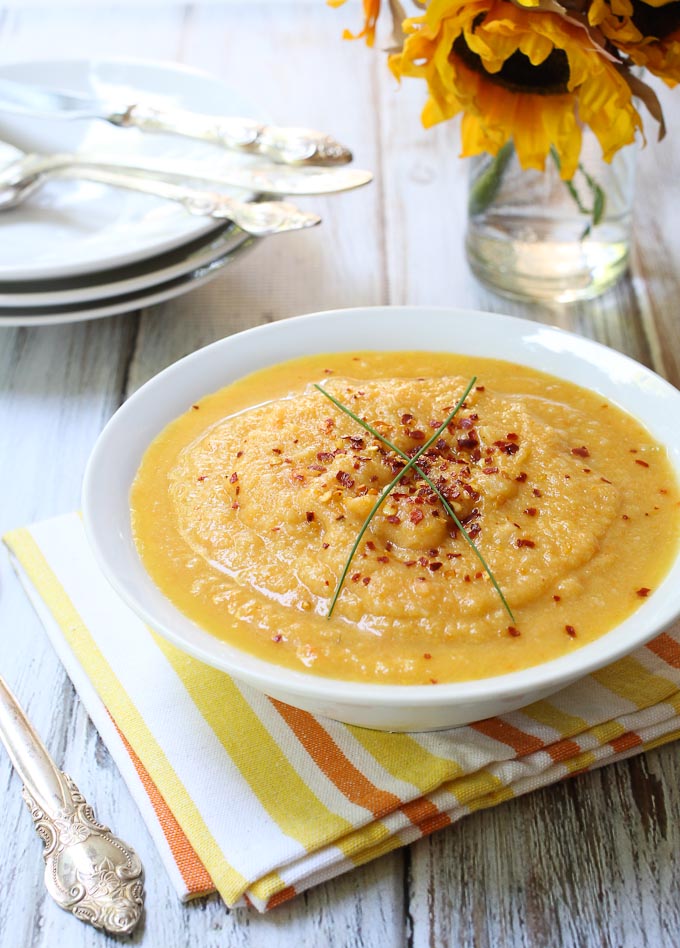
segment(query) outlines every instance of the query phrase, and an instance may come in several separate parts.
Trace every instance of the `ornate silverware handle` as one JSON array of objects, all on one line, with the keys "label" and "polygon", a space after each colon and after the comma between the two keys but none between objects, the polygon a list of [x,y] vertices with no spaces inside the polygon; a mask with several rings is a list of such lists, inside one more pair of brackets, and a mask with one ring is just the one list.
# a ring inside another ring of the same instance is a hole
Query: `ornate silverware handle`
[{"label": "ornate silverware handle", "polygon": [[70,778],[58,769],[4,680],[0,676],[0,737],[23,784],[23,796],[33,818],[36,830],[44,842],[45,880],[48,891],[60,907],[70,911],[80,919],[112,933],[130,933],[141,918],[143,907],[143,869],[137,854],[96,820],[93,811]]},{"label": "ornate silverware handle", "polygon": [[337,165],[347,163],[352,160],[352,153],[344,146],[330,136],[310,129],[267,125],[245,118],[227,118],[200,114],[179,110],[162,110],[135,103],[122,112],[109,114],[108,121],[123,127],[136,127],[145,131],[167,132],[210,142],[231,150],[266,156],[276,162],[287,164]]}]

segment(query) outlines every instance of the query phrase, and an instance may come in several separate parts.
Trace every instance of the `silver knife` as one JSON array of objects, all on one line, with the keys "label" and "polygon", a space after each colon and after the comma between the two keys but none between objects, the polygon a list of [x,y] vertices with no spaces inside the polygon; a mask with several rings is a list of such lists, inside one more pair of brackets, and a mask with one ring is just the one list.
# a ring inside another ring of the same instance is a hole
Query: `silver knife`
[{"label": "silver knife", "polygon": [[304,167],[295,168],[274,164],[255,164],[237,167],[205,161],[128,154],[120,159],[108,153],[79,152],[75,153],[49,154],[30,153],[0,168],[0,187],[12,186],[33,174],[38,175],[66,167],[95,167],[107,170],[134,172],[159,178],[201,181],[269,195],[324,195],[352,189],[365,185],[372,180],[372,174],[365,170],[343,167],[336,168]]},{"label": "silver knife", "polygon": [[216,144],[230,150],[265,156],[273,161],[285,164],[339,165],[352,161],[352,153],[332,137],[310,129],[267,125],[248,118],[213,116],[180,109],[162,109],[145,103],[143,97],[138,101],[109,101],[56,90],[48,90],[2,78],[0,82],[0,110],[19,114],[66,119],[100,119],[120,127],[134,127],[144,131],[171,133]]}]

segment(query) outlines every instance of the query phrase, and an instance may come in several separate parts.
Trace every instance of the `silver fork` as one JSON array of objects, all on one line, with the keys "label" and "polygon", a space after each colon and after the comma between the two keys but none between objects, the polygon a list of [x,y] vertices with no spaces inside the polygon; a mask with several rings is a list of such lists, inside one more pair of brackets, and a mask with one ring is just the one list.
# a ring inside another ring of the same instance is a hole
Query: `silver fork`
[{"label": "silver fork", "polygon": [[13,208],[21,204],[49,179],[56,177],[93,181],[111,186],[145,193],[182,204],[189,213],[233,222],[244,231],[256,236],[264,236],[311,227],[320,223],[321,218],[314,214],[302,211],[293,204],[281,201],[244,202],[214,191],[193,188],[114,170],[83,166],[57,167],[48,172],[25,174],[21,176],[6,175],[7,180],[3,181],[0,172],[0,211]]}]

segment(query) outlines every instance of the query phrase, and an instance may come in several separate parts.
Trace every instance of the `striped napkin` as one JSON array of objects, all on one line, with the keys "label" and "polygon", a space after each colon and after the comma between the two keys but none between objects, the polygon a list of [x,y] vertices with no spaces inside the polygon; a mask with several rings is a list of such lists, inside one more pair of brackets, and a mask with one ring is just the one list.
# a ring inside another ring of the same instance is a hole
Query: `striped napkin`
[{"label": "striped napkin", "polygon": [[4,538],[28,592],[63,663],[139,805],[180,896],[185,899],[217,890],[228,905],[251,904],[263,912],[310,887],[477,811],[575,774],[643,751],[680,737],[680,625],[630,656],[551,697],[512,714],[460,728],[418,735],[386,734],[322,720],[265,697],[177,650],[150,630],[118,599],[91,558],[79,516],[72,514],[12,532]]}]

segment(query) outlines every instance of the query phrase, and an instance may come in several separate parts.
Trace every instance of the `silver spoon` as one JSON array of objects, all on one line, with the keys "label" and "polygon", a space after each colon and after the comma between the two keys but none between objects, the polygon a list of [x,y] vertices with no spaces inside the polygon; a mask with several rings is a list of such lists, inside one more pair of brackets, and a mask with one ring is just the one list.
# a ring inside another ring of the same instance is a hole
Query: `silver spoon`
[{"label": "silver spoon", "polygon": [[50,178],[58,177],[92,181],[115,187],[141,192],[182,204],[188,212],[196,215],[231,221],[246,232],[259,237],[315,226],[322,220],[316,215],[301,210],[291,203],[279,201],[246,202],[212,191],[192,188],[182,185],[153,180],[148,177],[94,167],[81,166],[71,167],[67,166],[46,172],[19,177],[12,183],[3,184],[0,174],[0,211],[13,208],[22,203]]},{"label": "silver spoon", "polygon": [[98,928],[117,934],[132,932],[141,918],[144,898],[142,865],[134,850],[112,835],[109,829],[96,821],[92,810],[69,776],[59,770],[2,677],[0,677],[0,738],[23,785],[23,797],[33,817],[35,828],[45,845],[45,882],[49,893],[60,907]]}]

